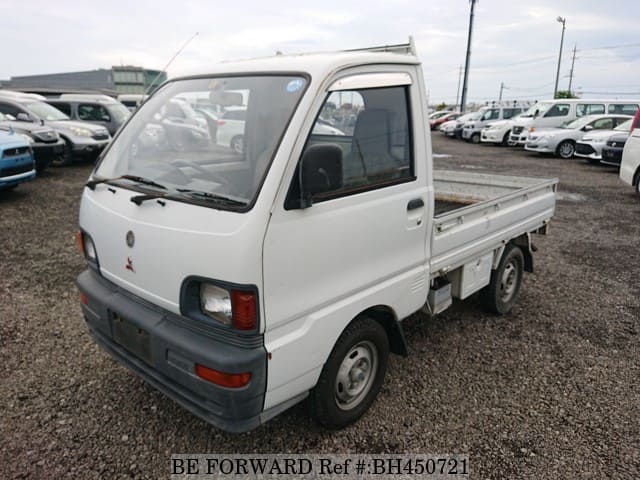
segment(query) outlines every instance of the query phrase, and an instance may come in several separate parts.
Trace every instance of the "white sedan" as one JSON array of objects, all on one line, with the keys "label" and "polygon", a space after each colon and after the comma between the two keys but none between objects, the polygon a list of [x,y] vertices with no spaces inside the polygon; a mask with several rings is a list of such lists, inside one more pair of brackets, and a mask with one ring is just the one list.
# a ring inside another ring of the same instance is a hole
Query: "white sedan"
[{"label": "white sedan", "polygon": [[574,156],[576,146],[576,142],[582,139],[585,134],[594,130],[611,130],[632,117],[625,115],[613,115],[601,114],[581,117],[558,128],[533,130],[529,136],[525,144],[525,150],[541,153],[555,154],[564,159],[568,159]]},{"label": "white sedan", "polygon": [[510,133],[516,117],[508,120],[502,120],[490,123],[481,131],[481,142],[497,144],[508,145]]},{"label": "white sedan", "polygon": [[598,164],[602,158],[602,150],[608,139],[613,135],[617,133],[629,132],[632,122],[633,121],[630,119],[620,124],[612,130],[599,131],[586,134],[580,141],[576,142],[576,149],[575,156],[588,159],[590,163]]}]

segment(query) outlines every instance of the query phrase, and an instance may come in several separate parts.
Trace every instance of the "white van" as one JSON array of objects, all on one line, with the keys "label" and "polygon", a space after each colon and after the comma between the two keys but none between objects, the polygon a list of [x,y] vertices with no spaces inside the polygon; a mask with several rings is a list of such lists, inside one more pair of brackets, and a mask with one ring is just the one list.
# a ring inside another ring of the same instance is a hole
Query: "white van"
[{"label": "white van", "polygon": [[[80,210],[80,241],[89,267],[77,279],[84,318],[94,339],[113,357],[192,412],[224,430],[239,432],[253,429],[308,396],[312,413],[319,423],[330,428],[343,428],[365,413],[382,387],[389,353],[408,354],[401,320],[422,309],[433,316],[451,306],[453,298],[464,299],[479,291],[486,308],[503,315],[515,305],[525,272],[533,270],[532,234],[544,233],[555,211],[556,180],[460,171],[434,171],[422,68],[409,43],[402,54],[379,50],[284,56],[218,64],[212,74],[168,80],[134,114],[102,158],[84,189]],[[206,92],[215,104],[246,106],[242,151],[211,141],[206,147],[185,137],[179,145],[168,142],[163,113],[177,95]],[[357,117],[352,132],[316,127],[330,112]],[[247,91],[247,102],[234,91]]]},{"label": "white van", "polygon": [[515,145],[524,146],[530,133],[541,128],[555,128],[583,116],[599,114],[611,114],[634,115],[640,106],[640,100],[609,100],[575,99],[556,99],[536,103],[518,117],[514,122],[510,137],[510,142]]}]

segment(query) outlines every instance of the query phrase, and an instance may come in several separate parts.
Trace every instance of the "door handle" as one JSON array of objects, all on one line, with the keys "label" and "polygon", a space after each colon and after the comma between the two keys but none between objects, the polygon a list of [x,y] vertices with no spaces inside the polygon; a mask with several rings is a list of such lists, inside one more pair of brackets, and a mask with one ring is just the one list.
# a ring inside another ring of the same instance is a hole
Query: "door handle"
[{"label": "door handle", "polygon": [[409,211],[424,207],[424,202],[422,198],[417,198],[410,200],[407,206],[407,211]]}]

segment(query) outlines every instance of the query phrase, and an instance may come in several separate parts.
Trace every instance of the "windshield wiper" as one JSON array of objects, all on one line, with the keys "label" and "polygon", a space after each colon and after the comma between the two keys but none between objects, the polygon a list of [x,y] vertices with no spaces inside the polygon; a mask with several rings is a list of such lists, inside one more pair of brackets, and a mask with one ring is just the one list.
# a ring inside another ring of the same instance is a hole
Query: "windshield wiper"
[{"label": "windshield wiper", "polygon": [[91,180],[86,183],[85,186],[94,191],[96,185],[113,181],[122,180],[128,180],[147,185],[166,190],[167,189],[165,186],[154,181],[143,177],[132,175],[121,175],[123,176],[112,178],[108,178],[97,180]]},{"label": "windshield wiper", "polygon": [[231,205],[245,206],[248,204],[245,202],[220,195],[212,193],[187,189],[177,189],[175,190],[184,195],[203,198],[222,203],[225,203]]}]

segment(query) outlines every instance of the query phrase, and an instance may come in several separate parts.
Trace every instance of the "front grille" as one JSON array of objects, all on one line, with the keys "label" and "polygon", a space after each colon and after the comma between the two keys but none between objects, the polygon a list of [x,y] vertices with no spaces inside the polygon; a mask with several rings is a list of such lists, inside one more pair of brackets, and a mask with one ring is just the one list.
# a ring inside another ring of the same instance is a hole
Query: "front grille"
[{"label": "front grille", "polygon": [[522,132],[524,127],[518,126],[514,126],[512,130],[512,133],[517,135],[521,133]]},{"label": "front grille", "polygon": [[29,150],[29,147],[24,147],[9,148],[4,150],[2,157],[5,158],[13,157],[26,154]]},{"label": "front grille", "polygon": [[595,153],[595,150],[589,145],[581,143],[576,144],[576,153],[581,154],[587,155]]},{"label": "front grille", "polygon": [[25,164],[17,166],[9,167],[4,168],[0,169],[0,177],[6,177],[28,172],[33,169],[33,165],[29,163],[30,164]]}]

